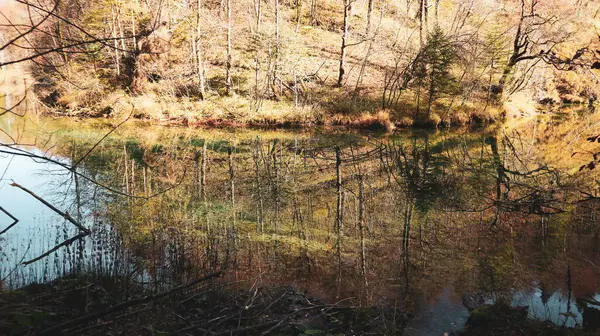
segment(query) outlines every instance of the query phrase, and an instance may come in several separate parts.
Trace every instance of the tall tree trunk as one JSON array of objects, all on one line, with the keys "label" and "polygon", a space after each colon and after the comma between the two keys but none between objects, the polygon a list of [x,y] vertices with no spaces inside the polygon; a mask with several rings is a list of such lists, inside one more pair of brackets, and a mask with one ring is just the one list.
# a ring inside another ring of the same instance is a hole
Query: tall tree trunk
[{"label": "tall tree trunk", "polygon": [[111,5],[112,23],[112,35],[114,46],[115,60],[116,72],[117,76],[120,76],[120,63],[119,48],[117,28],[116,19],[116,15],[114,5]]},{"label": "tall tree trunk", "polygon": [[[530,43],[527,34],[523,32],[523,27],[524,21],[527,15],[525,8],[525,1],[521,0],[521,12],[519,21],[513,42],[513,49],[510,57],[504,69],[500,80],[494,93],[496,99],[502,99],[504,94],[506,84],[515,66],[520,60],[532,59],[536,56],[526,55],[527,49]],[[532,5],[531,12],[532,14],[534,10],[534,5]]]},{"label": "tall tree trunk", "polygon": [[301,21],[301,11],[302,1],[300,0],[296,0],[296,34],[297,32],[298,34]]},{"label": "tall tree trunk", "polygon": [[133,52],[136,53],[137,51],[137,45],[136,28],[136,24],[134,12],[135,11],[131,10],[131,25],[133,44]]},{"label": "tall tree trunk", "polygon": [[[280,51],[279,18],[279,0],[275,0],[275,48],[273,78],[273,87],[276,88],[276,84],[278,80],[279,56]],[[275,93],[277,97],[282,93],[280,89],[279,92]],[[276,92],[276,90],[273,91]]]},{"label": "tall tree trunk", "polygon": [[425,44],[424,41],[424,25],[423,20],[424,4],[424,0],[419,0],[419,8],[418,12],[419,20],[419,36],[420,46],[422,50]]},{"label": "tall tree trunk", "polygon": [[230,95],[231,91],[231,69],[232,63],[231,65],[232,60],[231,49],[231,0],[226,0],[227,14],[227,49],[226,72],[226,77],[225,81],[226,91],[226,95]]},{"label": "tall tree trunk", "polygon": [[260,33],[261,20],[262,12],[262,0],[256,0],[255,8],[256,14],[256,28],[257,34]]},{"label": "tall tree trunk", "polygon": [[121,17],[121,4],[122,3],[118,2],[116,8],[116,19],[119,32],[119,37],[121,44],[121,48],[123,51],[127,50],[126,46],[125,41]]},{"label": "tall tree trunk", "polygon": [[435,0],[435,26],[438,27],[439,25],[439,8],[441,0]]},{"label": "tall tree trunk", "polygon": [[[256,48],[255,53],[255,60],[254,58],[255,63],[254,68],[255,72],[254,85],[254,111],[257,112],[260,110],[261,98],[259,84],[260,69],[259,48]],[[261,22],[262,10],[261,8],[262,0],[256,0],[255,4],[256,20],[256,35],[260,40],[261,36]]]},{"label": "tall tree trunk", "polygon": [[427,39],[427,35],[429,31],[428,24],[428,9],[429,5],[428,4],[428,0],[419,0],[419,9],[418,13],[419,19],[419,33],[420,45],[421,49],[424,47]]},{"label": "tall tree trunk", "polygon": [[368,0],[367,16],[367,20],[365,32],[365,37],[368,38],[370,33],[372,16],[373,4],[374,0]]},{"label": "tall tree trunk", "polygon": [[197,0],[196,23],[196,34],[194,42],[194,47],[196,54],[195,53],[196,58],[197,72],[199,83],[200,98],[205,100],[205,88],[204,71],[203,58],[201,36],[201,21],[202,5],[201,0]]},{"label": "tall tree trunk", "polygon": [[343,28],[341,50],[339,62],[339,73],[337,82],[337,86],[340,87],[343,85],[343,81],[345,72],[345,62],[346,54],[347,42],[349,27],[349,13],[351,5],[351,0],[344,0],[344,11]]},{"label": "tall tree trunk", "polygon": [[429,32],[429,5],[428,0],[423,0],[424,5],[423,6],[423,14],[424,18],[423,18],[425,34],[425,41],[427,36],[427,35]]},{"label": "tall tree trunk", "polygon": [[317,0],[311,0],[311,5],[310,14],[311,20],[310,22],[311,26],[314,26],[316,22],[317,8]]}]

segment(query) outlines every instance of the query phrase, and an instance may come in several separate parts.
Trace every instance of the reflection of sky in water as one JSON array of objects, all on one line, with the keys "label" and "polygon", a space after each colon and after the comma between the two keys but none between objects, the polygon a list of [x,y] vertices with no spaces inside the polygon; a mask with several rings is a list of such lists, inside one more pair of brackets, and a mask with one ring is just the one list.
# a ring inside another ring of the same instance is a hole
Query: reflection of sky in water
[{"label": "reflection of sky in water", "polygon": [[[452,300],[452,289],[446,288],[440,296],[433,303],[421,298],[418,308],[419,312],[408,322],[404,335],[438,335],[451,334],[464,328],[469,312],[460,301]],[[570,310],[571,314],[567,314],[568,294],[558,291],[550,294],[545,304],[542,300],[542,290],[537,286],[531,291],[515,291],[511,304],[514,307],[527,305],[530,318],[551,321],[558,325],[570,327],[581,327],[583,323],[582,311],[577,307],[574,296],[570,301]],[[600,301],[600,294],[595,294],[592,299]]]},{"label": "reflection of sky in water", "polygon": [[451,299],[452,290],[447,287],[433,305],[423,299],[419,303],[419,313],[408,322],[404,335],[442,335],[446,332],[451,333],[462,329],[467,320],[469,312],[460,301],[456,302]]},{"label": "reflection of sky in water", "polygon": [[[27,157],[0,155],[0,205],[20,220],[18,224],[0,237],[0,280],[7,278],[6,285],[10,287],[18,287],[34,281],[50,280],[61,274],[67,273],[71,268],[75,259],[77,243],[68,248],[62,248],[47,258],[28,266],[14,267],[22,261],[37,257],[52,247],[77,233],[77,229],[24,191],[9,185],[13,180],[36,193],[62,210],[69,210],[71,214],[75,215],[75,190],[74,181],[68,171],[53,164],[37,162]],[[454,293],[452,288],[446,288],[435,300],[429,301],[422,297],[417,301],[418,313],[409,321],[405,331],[405,335],[441,335],[458,331],[463,328],[469,313],[460,300],[460,293]],[[514,292],[512,306],[527,306],[531,317],[571,327],[583,325],[582,313],[576,305],[575,298],[571,298],[570,307],[571,317],[567,314],[567,294],[565,290],[549,294],[545,304],[542,300],[542,292],[536,284],[533,290]],[[93,205],[84,206],[83,225],[92,228],[95,236],[85,242],[84,254],[88,257],[85,261],[91,267],[100,265],[105,270],[111,268],[111,257],[105,254],[101,256],[94,248],[101,245],[104,240],[96,238],[108,235],[106,226],[96,222],[90,214],[94,209]],[[0,230],[13,223],[10,218],[0,212]],[[595,295],[594,299],[600,300],[600,295]],[[36,154],[43,154],[37,150]]]},{"label": "reflection of sky in water", "polygon": [[[2,236],[1,248],[0,279],[6,278],[7,286],[13,287],[23,283],[49,278],[53,278],[53,274],[61,273],[70,267],[70,263],[63,263],[60,259],[61,251],[44,260],[25,266],[15,267],[20,263],[38,256],[65,239],[70,237],[78,232],[72,225],[25,192],[9,185],[13,180],[63,210],[68,209],[73,203],[73,195],[70,191],[73,187],[71,178],[67,171],[53,164],[35,161],[28,157],[0,155],[0,205],[20,221]],[[12,223],[12,219],[0,212],[0,229],[4,229]],[[73,244],[70,249],[74,248],[77,244]],[[33,152],[37,154],[43,154],[38,151]]]},{"label": "reflection of sky in water", "polygon": [[[527,306],[530,317],[542,320],[549,320],[559,325],[570,327],[582,326],[583,322],[582,312],[577,305],[574,297],[572,295],[569,303],[568,293],[564,293],[559,291],[553,293],[545,294],[549,296],[544,304],[543,299],[543,293],[541,289],[536,286],[533,292],[527,292],[521,291],[514,294],[512,302],[512,306]],[[592,298],[599,301],[600,295],[596,294]]]}]

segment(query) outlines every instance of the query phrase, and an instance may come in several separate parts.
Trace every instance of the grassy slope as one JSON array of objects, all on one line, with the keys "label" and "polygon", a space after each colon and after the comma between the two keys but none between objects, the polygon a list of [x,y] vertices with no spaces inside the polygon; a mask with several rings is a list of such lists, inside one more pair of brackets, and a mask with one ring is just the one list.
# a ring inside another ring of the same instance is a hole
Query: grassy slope
[{"label": "grassy slope", "polygon": [[[115,77],[115,68],[111,53],[107,50],[92,64],[89,58],[80,58],[61,68],[59,75],[33,69],[39,82],[51,84],[36,87],[41,100],[57,92],[58,100],[44,104],[50,107],[48,111],[69,114],[126,116],[132,112],[135,117],[192,125],[246,124],[303,125],[324,124],[389,129],[417,124],[433,126],[493,121],[502,118],[507,111],[509,115],[535,114],[534,101],[549,97],[558,102],[566,96],[573,102],[588,102],[577,95],[587,90],[590,84],[577,75],[558,75],[548,67],[542,67],[524,92],[510,99],[504,108],[489,102],[486,85],[481,78],[490,76],[490,83],[497,81],[502,65],[490,72],[485,54],[475,45],[485,42],[487,34],[511,24],[512,20],[503,10],[491,11],[484,5],[492,0],[479,0],[456,39],[475,34],[460,50],[461,57],[453,67],[452,72],[465,96],[443,96],[434,103],[431,115],[414,117],[417,99],[413,88],[406,90],[396,106],[381,111],[382,93],[386,72],[393,68],[397,57],[401,68],[414,57],[419,47],[419,30],[415,3],[407,10],[405,2],[374,3],[371,30],[375,37],[371,40],[366,35],[367,0],[353,2],[347,53],[346,76],[342,89],[335,86],[338,72],[344,2],[337,0],[318,1],[315,22],[311,25],[310,2],[302,3],[300,23],[297,22],[295,2],[280,1],[278,77],[289,87],[299,78],[310,78],[302,85],[297,103],[294,89],[276,85],[276,98],[269,93],[268,69],[274,66],[274,3],[263,2],[260,32],[256,30],[253,1],[248,0],[233,1],[232,54],[232,96],[224,96],[226,37],[225,18],[218,1],[205,1],[202,17],[202,44],[208,90],[207,99],[202,102],[197,93],[197,81],[191,56],[190,40],[194,31],[194,10],[175,3],[167,3],[172,35],[171,46],[160,82],[149,84],[144,93],[134,96],[129,93],[124,76]],[[461,12],[460,1],[449,0],[441,2],[438,22],[444,31],[450,32]],[[105,29],[97,23],[110,15],[102,6],[89,8],[83,20],[94,29]],[[131,10],[143,19],[150,12],[131,2],[123,1],[123,12]],[[499,54],[499,63],[507,61],[511,39],[510,33],[499,40],[505,50]],[[562,86],[553,83],[559,78],[569,77]],[[254,97],[257,87],[262,97],[258,102]],[[364,60],[372,40],[370,54]],[[362,71],[363,77],[358,86],[358,78]],[[433,26],[434,16],[433,9],[430,20]],[[255,77],[258,63],[258,83]]]}]

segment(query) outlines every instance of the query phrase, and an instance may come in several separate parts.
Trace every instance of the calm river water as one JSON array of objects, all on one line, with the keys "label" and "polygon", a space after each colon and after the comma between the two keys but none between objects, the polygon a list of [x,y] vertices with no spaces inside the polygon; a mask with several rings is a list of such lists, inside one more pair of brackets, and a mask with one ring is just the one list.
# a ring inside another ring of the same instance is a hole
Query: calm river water
[{"label": "calm river water", "polygon": [[[397,306],[410,317],[405,335],[439,335],[462,329],[471,306],[502,299],[516,306],[528,306],[530,316],[568,326],[582,326],[599,299],[600,269],[600,201],[589,196],[598,196],[598,173],[580,167],[592,158],[585,154],[594,148],[582,137],[599,126],[588,120],[573,120],[569,128],[548,118],[484,130],[463,130],[448,132],[399,132],[392,135],[350,133],[339,130],[281,131],[198,130],[160,127],[131,122],[122,126],[101,141],[111,128],[102,121],[0,118],[0,208],[0,232],[13,222],[7,212],[20,221],[0,236],[0,276],[6,287],[17,288],[33,282],[48,281],[74,271],[125,275],[158,289],[184,282],[214,269],[225,270],[225,279],[242,287],[290,285],[333,303],[345,298],[357,305],[387,304]],[[92,230],[92,234],[27,265],[22,264],[81,232],[74,225],[22,189],[9,185],[14,181]]]}]

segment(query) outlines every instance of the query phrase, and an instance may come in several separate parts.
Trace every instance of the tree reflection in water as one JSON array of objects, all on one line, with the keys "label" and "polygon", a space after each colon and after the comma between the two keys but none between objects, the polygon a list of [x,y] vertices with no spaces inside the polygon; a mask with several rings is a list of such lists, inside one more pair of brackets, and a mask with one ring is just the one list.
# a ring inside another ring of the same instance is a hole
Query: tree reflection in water
[{"label": "tree reflection in water", "polygon": [[[292,285],[331,302],[350,297],[356,305],[391,304],[414,315],[417,326],[425,315],[429,324],[440,323],[439,330],[448,330],[448,320],[460,327],[466,313],[462,304],[467,294],[489,301],[498,300],[531,306],[533,315],[569,325],[588,323],[598,297],[599,203],[593,196],[598,178],[595,171],[572,171],[577,164],[572,148],[566,145],[573,135],[550,124],[536,123],[511,129],[433,133],[419,132],[380,136],[374,134],[330,135],[286,132],[240,132],[157,129],[142,125],[126,128],[104,141],[77,166],[78,175],[46,162],[42,164],[28,158],[1,161],[9,167],[2,181],[0,203],[5,209],[28,207],[28,211],[17,211],[22,222],[3,235],[5,266],[0,274],[12,288],[72,271],[117,274],[159,290],[179,284],[216,269],[224,269],[226,282],[256,279],[263,285]],[[38,218],[42,206],[5,184],[15,178],[67,210],[93,232],[91,236],[33,265],[14,267],[22,257],[35,257],[72,231],[51,213]],[[78,162],[105,130],[98,126],[48,136],[47,131],[32,129],[22,132],[23,143],[38,143],[36,153],[57,158],[62,162]],[[21,250],[30,240],[32,251]],[[22,130],[14,125],[7,132]]]}]

